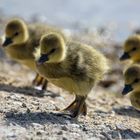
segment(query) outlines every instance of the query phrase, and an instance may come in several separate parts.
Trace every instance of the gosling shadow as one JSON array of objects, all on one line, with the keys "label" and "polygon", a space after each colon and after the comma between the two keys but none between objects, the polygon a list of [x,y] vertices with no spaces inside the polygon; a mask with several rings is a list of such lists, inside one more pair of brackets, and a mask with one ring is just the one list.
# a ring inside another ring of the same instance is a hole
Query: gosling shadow
[{"label": "gosling shadow", "polygon": [[23,113],[21,112],[17,113],[11,112],[6,112],[5,115],[5,119],[8,125],[10,123],[19,125],[23,127],[25,127],[32,126],[35,122],[35,124],[39,124],[42,125],[47,123],[56,124],[61,124],[74,123],[74,120],[72,120],[68,118],[60,116],[57,116],[57,114],[48,112],[29,112],[31,113],[27,112]]},{"label": "gosling shadow", "polygon": [[50,91],[40,90],[30,87],[26,86],[22,87],[17,87],[12,85],[8,85],[6,84],[0,83],[0,91],[5,91],[10,93],[13,92],[14,93],[27,95],[39,97],[49,96],[53,98],[60,96],[59,94],[56,94]]},{"label": "gosling shadow", "polygon": [[140,118],[140,111],[139,111],[134,108],[130,106],[128,106],[124,107],[126,106],[118,108],[113,108],[113,110],[116,114],[124,116],[129,116],[135,118]]}]

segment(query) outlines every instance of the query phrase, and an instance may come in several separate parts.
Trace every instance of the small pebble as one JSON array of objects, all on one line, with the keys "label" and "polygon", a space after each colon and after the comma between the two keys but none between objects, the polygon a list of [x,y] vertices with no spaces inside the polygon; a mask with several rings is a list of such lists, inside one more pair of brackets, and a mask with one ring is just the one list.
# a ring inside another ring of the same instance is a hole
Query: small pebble
[{"label": "small pebble", "polygon": [[35,135],[41,135],[43,134],[39,131],[35,133],[37,134]]},{"label": "small pebble", "polygon": [[26,112],[28,113],[32,112],[31,111],[28,107]]},{"label": "small pebble", "polygon": [[22,103],[22,107],[26,107],[28,106],[24,103]]},{"label": "small pebble", "polygon": [[6,115],[7,118],[13,117],[14,115],[14,113],[12,112],[7,112]]},{"label": "small pebble", "polygon": [[62,126],[61,129],[67,131],[69,129],[65,126]]},{"label": "small pebble", "polygon": [[67,140],[67,138],[65,137],[63,137],[63,140]]},{"label": "small pebble", "polygon": [[61,131],[60,131],[56,134],[61,135],[64,133]]}]

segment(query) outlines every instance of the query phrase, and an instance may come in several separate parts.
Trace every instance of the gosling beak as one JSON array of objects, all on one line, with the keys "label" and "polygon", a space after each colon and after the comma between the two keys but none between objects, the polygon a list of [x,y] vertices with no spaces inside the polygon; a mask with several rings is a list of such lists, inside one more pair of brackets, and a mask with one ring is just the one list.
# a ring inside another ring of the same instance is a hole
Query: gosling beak
[{"label": "gosling beak", "polygon": [[129,93],[129,92],[133,90],[132,86],[130,85],[125,85],[124,90],[123,88],[122,94],[125,95]]},{"label": "gosling beak", "polygon": [[124,53],[120,58],[121,61],[126,60],[130,58],[130,55],[126,52],[124,52]]},{"label": "gosling beak", "polygon": [[12,39],[7,37],[6,38],[3,44],[1,45],[4,47],[8,46],[9,44],[13,43]]},{"label": "gosling beak", "polygon": [[42,54],[40,58],[38,59],[37,64],[39,64],[39,65],[44,63],[49,60],[48,55],[46,54]]}]

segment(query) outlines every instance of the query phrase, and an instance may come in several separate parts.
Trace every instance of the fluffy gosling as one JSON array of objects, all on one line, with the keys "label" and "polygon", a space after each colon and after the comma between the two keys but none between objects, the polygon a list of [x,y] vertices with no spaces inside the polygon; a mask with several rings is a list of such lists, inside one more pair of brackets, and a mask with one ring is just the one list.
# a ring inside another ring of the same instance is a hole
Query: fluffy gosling
[{"label": "fluffy gosling", "polygon": [[127,95],[126,94],[131,92],[130,96],[130,100],[132,105],[133,106],[138,110],[140,110],[140,66],[136,64],[131,66],[125,71],[124,75],[125,79],[125,86],[122,93],[123,95]]},{"label": "fluffy gosling", "polygon": [[[35,65],[35,61],[33,53],[35,50],[39,45],[39,41],[42,35],[50,31],[57,31],[57,29],[39,24],[35,24],[27,25],[23,20],[19,19],[12,19],[11,22],[10,20],[6,26],[5,33],[6,38],[3,44],[3,46],[7,54],[13,59],[27,66],[33,70],[37,69],[36,68]],[[33,79],[33,84],[37,86],[41,85],[43,90],[44,89],[47,87],[47,80],[44,79],[37,74],[34,80]]]},{"label": "fluffy gosling", "polygon": [[121,61],[125,60],[129,60],[130,59],[135,63],[140,62],[140,35],[137,34],[137,35],[130,36],[125,42],[124,45],[124,52],[122,56],[120,58]]},{"label": "fluffy gosling", "polygon": [[36,61],[36,66],[39,73],[49,81],[55,85],[64,89],[75,95],[75,99],[69,106],[64,109],[62,114],[60,113],[62,115],[67,115],[73,118],[77,118],[79,114],[86,115],[87,111],[87,107],[85,101],[86,98],[88,94],[96,83],[102,79],[104,74],[106,73],[108,69],[107,60],[104,56],[104,55],[94,49],[93,47],[75,42],[68,42],[66,43],[63,38],[60,34],[51,32],[51,33],[47,34],[42,37],[41,38],[40,45],[40,49],[37,50],[35,54],[37,62]]}]

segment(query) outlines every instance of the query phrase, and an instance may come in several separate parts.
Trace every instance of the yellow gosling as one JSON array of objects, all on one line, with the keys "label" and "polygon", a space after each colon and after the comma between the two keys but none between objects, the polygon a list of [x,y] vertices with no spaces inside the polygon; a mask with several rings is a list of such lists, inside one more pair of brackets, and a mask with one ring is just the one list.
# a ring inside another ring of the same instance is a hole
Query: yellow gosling
[{"label": "yellow gosling", "polygon": [[[26,66],[35,71],[36,69],[35,65],[35,61],[33,53],[35,50],[39,45],[39,41],[42,35],[50,31],[56,31],[60,32],[57,29],[47,26],[40,24],[34,24],[28,25],[21,19],[11,19],[7,24],[5,30],[5,40],[3,44],[4,49],[7,55],[11,58],[22,64],[26,65]],[[33,79],[33,84],[35,84],[37,86],[41,85],[43,90],[44,89],[47,87],[47,80],[45,80],[37,74],[34,80]]]},{"label": "yellow gosling", "polygon": [[73,118],[77,118],[79,114],[86,115],[87,111],[85,100],[88,94],[92,89],[96,83],[102,79],[104,74],[107,72],[108,68],[107,60],[104,56],[104,55],[99,52],[92,47],[87,45],[76,42],[68,42],[66,43],[63,38],[60,34],[51,32],[51,33],[45,35],[41,38],[40,45],[39,49],[37,49],[35,54],[36,58],[36,66],[39,73],[49,81],[55,85],[64,89],[75,95],[75,99],[69,106],[64,109],[62,115],[67,115]]},{"label": "yellow gosling", "polygon": [[137,109],[140,110],[140,65],[136,64],[131,66],[125,71],[124,75],[125,79],[125,86],[123,90],[122,94],[125,95],[129,93],[130,93],[130,99],[132,106],[133,106]]}]

